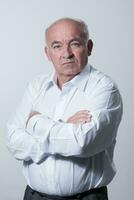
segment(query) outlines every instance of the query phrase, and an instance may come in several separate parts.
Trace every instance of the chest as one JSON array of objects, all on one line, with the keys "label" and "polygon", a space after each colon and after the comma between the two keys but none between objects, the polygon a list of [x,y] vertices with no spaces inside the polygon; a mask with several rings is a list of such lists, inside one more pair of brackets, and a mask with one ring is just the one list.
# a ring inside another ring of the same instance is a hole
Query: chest
[{"label": "chest", "polygon": [[35,105],[33,109],[51,118],[56,121],[60,119],[64,121],[66,121],[69,117],[73,115],[80,110],[90,110],[90,104],[91,106],[90,98],[85,93],[81,91],[76,88],[73,88],[65,92],[60,92],[53,89],[46,91],[42,94],[40,96],[37,100]]}]

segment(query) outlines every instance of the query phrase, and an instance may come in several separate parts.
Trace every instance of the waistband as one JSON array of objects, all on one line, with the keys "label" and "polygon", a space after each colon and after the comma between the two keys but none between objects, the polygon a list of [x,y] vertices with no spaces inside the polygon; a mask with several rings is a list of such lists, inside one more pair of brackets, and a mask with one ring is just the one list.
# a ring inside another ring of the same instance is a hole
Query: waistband
[{"label": "waistband", "polygon": [[45,193],[38,192],[34,190],[28,186],[27,186],[31,193],[38,193],[41,197],[45,197],[49,199],[60,200],[65,200],[69,199],[67,200],[75,199],[79,199],[91,194],[97,194],[102,193],[100,194],[105,193],[107,194],[107,187],[105,186],[98,188],[94,188],[87,191],[84,191],[84,192],[69,196],[63,196],[53,195],[49,195]]}]

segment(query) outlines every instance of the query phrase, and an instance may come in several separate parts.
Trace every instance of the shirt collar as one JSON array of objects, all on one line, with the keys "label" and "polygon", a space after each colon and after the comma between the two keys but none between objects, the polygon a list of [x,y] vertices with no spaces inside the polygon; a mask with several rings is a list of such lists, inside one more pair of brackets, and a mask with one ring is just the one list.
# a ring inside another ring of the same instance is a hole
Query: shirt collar
[{"label": "shirt collar", "polygon": [[80,73],[76,76],[70,81],[73,85],[79,89],[83,90],[84,92],[85,87],[89,77],[91,69],[91,66],[88,64],[87,64]]},{"label": "shirt collar", "polygon": [[53,71],[50,75],[47,81],[47,89],[52,86],[56,84],[56,74],[54,69]]},{"label": "shirt collar", "polygon": [[[77,75],[71,80],[64,84],[65,85],[69,85],[69,86],[71,85],[76,87],[84,91],[86,84],[90,74],[91,69],[91,65],[87,64],[79,74]],[[51,87],[51,86],[56,84],[56,75],[55,70],[54,70],[48,79],[47,86],[47,88]]]}]

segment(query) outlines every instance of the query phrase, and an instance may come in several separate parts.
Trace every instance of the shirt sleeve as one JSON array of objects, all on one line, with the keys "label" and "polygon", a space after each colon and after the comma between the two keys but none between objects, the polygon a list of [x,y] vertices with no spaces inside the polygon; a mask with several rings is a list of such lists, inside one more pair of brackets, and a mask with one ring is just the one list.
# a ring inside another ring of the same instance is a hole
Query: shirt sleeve
[{"label": "shirt sleeve", "polygon": [[[44,115],[36,116],[32,119],[32,117],[29,122],[29,132],[31,132],[38,141],[40,143],[44,144],[45,153],[46,155],[55,154],[59,154],[65,156],[88,157],[92,156],[98,153],[103,151],[111,145],[114,141],[116,137],[117,130],[121,119],[122,113],[122,102],[120,94],[116,86],[111,82],[103,84],[99,83],[99,86],[94,91],[92,98],[90,110],[92,115],[92,119],[90,123],[76,125],[74,124],[63,122],[55,122],[51,119],[46,118]],[[50,129],[46,131],[48,124],[53,124]],[[47,131],[47,139],[46,137],[46,133]]]},{"label": "shirt sleeve", "polygon": [[[9,150],[13,155],[16,159],[21,160],[26,160],[24,161],[32,160],[37,163],[38,162],[44,157],[44,151],[45,151],[44,147],[46,148],[48,144],[47,139],[43,141],[45,142],[43,143],[39,142],[34,135],[27,131],[26,123],[29,116],[29,115],[33,109],[33,104],[36,100],[39,88],[39,84],[37,80],[35,80],[29,84],[23,97],[20,103],[15,112],[10,118],[8,121],[7,126],[7,146]],[[49,133],[51,128],[54,124],[54,122],[49,120],[47,117],[45,118],[47,125],[44,130],[44,138],[47,138],[47,134]],[[34,121],[34,116],[33,119]]]}]

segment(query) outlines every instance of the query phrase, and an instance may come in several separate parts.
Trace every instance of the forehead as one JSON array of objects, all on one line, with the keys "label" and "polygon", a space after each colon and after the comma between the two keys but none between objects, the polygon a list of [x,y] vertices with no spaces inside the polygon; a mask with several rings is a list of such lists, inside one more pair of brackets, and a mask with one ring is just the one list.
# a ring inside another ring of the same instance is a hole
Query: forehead
[{"label": "forehead", "polygon": [[47,34],[47,42],[52,42],[54,40],[60,41],[65,40],[70,40],[74,38],[82,38],[82,30],[83,32],[82,28],[79,23],[71,21],[62,21],[54,24],[48,29]]}]

